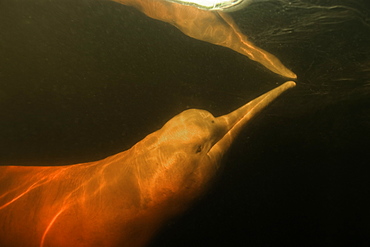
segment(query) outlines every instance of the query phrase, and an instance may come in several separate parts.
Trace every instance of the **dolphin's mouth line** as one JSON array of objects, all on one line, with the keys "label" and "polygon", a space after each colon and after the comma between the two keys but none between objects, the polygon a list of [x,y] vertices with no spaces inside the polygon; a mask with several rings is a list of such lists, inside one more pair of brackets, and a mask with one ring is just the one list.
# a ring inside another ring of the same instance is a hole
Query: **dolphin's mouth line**
[{"label": "dolphin's mouth line", "polygon": [[222,141],[222,140],[225,136],[229,134],[231,135],[231,132],[233,132],[235,127],[241,122],[252,112],[253,112],[256,107],[257,107],[267,99],[264,98],[250,109],[249,109],[247,113],[243,114],[242,117],[241,117],[234,122],[234,123],[229,129],[223,136],[215,145],[221,141]]},{"label": "dolphin's mouth line", "polygon": [[218,141],[214,143],[207,153],[208,156],[211,153],[215,146],[219,145],[226,137],[226,136],[230,136],[231,139],[232,137],[232,135],[236,126],[241,122],[258,106],[263,102],[266,100],[264,99],[262,100],[251,108],[252,109],[249,109],[247,113],[243,114],[243,116],[237,119],[231,126],[222,136]]},{"label": "dolphin's mouth line", "polygon": [[296,85],[294,81],[288,81],[283,84],[274,89],[273,89],[251,101],[230,113],[221,117],[225,118],[224,120],[228,129],[217,142],[214,143],[207,153],[208,157],[214,155],[213,152],[216,153],[219,146],[218,152],[221,153],[229,147],[234,139],[242,128],[254,117],[265,108],[279,96],[284,92],[290,88],[294,87]]}]

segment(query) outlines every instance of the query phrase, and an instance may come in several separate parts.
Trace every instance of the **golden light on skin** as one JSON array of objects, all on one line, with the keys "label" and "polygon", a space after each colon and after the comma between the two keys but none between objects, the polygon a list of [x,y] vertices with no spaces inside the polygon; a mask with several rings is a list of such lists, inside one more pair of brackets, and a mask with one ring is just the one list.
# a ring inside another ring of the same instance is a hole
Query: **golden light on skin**
[{"label": "golden light on skin", "polygon": [[149,17],[158,20],[166,22],[176,27],[185,34],[190,37],[217,45],[223,46],[231,49],[261,64],[271,71],[282,76],[293,79],[297,78],[296,74],[287,68],[273,55],[256,46],[241,32],[236,24],[230,16],[226,13],[218,11],[208,11],[197,8],[193,6],[189,6],[163,0],[111,0],[122,4],[135,7]]},{"label": "golden light on skin", "polygon": [[208,111],[192,109],[184,111],[170,120],[159,130],[149,135],[128,150],[98,161],[66,166],[42,167],[0,166],[0,246],[5,247],[15,246],[30,247],[62,246],[66,247],[93,246],[124,246],[137,247],[144,246],[164,222],[171,217],[184,211],[192,201],[206,190],[219,168],[221,159],[243,126],[284,91],[295,86],[295,82],[289,81],[252,101],[229,114],[215,118]]},{"label": "golden light on skin", "polygon": [[233,12],[237,10],[239,10],[249,5],[255,1],[256,0],[167,0],[167,1],[179,3],[180,4],[193,6],[202,9],[210,11],[220,11]]}]

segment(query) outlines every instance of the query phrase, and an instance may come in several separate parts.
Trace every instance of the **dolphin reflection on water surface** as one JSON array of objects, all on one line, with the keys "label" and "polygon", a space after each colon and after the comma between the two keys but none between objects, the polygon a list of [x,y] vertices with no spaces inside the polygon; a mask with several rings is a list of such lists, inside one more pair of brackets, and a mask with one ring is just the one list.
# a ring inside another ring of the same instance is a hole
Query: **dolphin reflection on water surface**
[{"label": "dolphin reflection on water surface", "polygon": [[[262,49],[254,45],[239,29],[237,25],[229,15],[222,11],[209,11],[192,6],[179,4],[180,1],[172,2],[164,0],[111,0],[122,4],[135,7],[149,17],[158,20],[168,23],[176,27],[187,36],[200,40],[229,48],[261,64],[271,71],[282,76],[289,78],[297,78],[296,74],[284,66],[277,57]],[[243,7],[255,1],[248,0],[240,1],[248,4],[240,3]]]},{"label": "dolphin reflection on water surface", "polygon": [[145,245],[165,220],[184,211],[195,198],[202,194],[209,185],[219,168],[222,157],[244,125],[284,91],[295,86],[295,82],[289,81],[250,102],[229,114],[215,118],[208,111],[192,109],[184,111],[167,122],[162,128],[146,137],[128,150],[98,161],[65,166],[0,166],[0,246],[5,247],[15,246],[29,247],[62,246],[66,247],[89,246],[122,246],[133,247]]}]

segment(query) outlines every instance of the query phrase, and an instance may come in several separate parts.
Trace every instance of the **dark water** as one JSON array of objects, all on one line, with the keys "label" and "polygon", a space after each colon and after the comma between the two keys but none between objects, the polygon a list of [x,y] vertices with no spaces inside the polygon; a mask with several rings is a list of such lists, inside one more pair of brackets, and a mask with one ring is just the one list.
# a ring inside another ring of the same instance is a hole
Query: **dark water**
[{"label": "dark water", "polygon": [[[274,54],[298,75],[297,87],[282,97],[249,125],[234,144],[226,160],[225,170],[211,191],[181,218],[170,222],[150,246],[370,246],[370,184],[369,180],[370,98],[370,10],[368,1],[353,0],[299,1],[294,0],[256,4],[232,15],[245,34],[258,45]],[[168,119],[187,108],[204,108],[216,115],[224,114],[281,83],[285,80],[233,51],[189,38],[168,24],[150,19],[131,8],[107,1],[80,0],[76,1],[6,0],[0,3],[0,163],[6,165],[57,165],[96,160],[127,149],[148,134],[161,127]]]}]

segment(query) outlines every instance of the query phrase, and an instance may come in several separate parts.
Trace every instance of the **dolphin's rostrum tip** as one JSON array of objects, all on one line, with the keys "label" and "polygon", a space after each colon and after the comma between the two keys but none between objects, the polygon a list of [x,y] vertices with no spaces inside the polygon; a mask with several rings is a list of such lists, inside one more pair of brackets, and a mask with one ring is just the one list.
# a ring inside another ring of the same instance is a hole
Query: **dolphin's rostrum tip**
[{"label": "dolphin's rostrum tip", "polygon": [[296,82],[292,81],[288,81],[283,84],[286,84],[288,86],[290,87],[288,88],[295,87],[296,86]]}]

